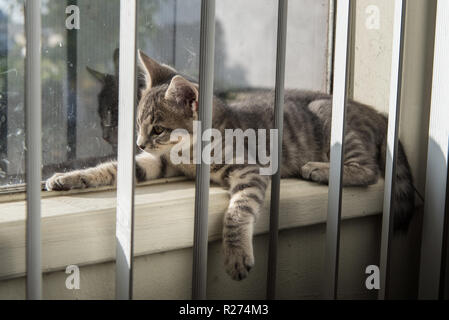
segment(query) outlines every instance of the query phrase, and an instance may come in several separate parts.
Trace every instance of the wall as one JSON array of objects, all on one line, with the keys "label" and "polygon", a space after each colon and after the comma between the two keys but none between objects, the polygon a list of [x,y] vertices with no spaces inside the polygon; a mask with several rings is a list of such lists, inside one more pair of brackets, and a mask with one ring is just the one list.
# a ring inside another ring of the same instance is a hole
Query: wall
[{"label": "wall", "polygon": [[[400,138],[403,143],[411,165],[417,188],[421,194],[424,194],[425,181],[425,171],[427,156],[428,123],[429,119],[434,30],[436,1],[409,0],[407,10],[403,87],[400,129]],[[394,1],[388,0],[356,0],[356,20],[355,43],[353,69],[353,94],[354,99],[373,106],[379,111],[388,113],[390,84]],[[378,29],[370,27],[372,23],[373,11],[369,11],[369,7],[378,9],[380,22]]]},{"label": "wall", "polygon": [[[318,225],[282,231],[280,237],[277,294],[279,299],[321,299],[322,278],[325,249],[325,225]],[[366,275],[365,270],[368,265],[378,264],[379,254],[380,215],[344,221],[342,225],[339,295],[340,299],[375,299],[377,292],[366,290],[365,283]],[[135,258],[134,299],[190,299],[191,289],[192,249],[185,249]],[[265,299],[266,270],[268,235],[262,235],[255,238],[255,247],[256,265],[247,279],[241,282],[231,281],[224,270],[220,242],[214,242],[209,245],[208,286],[208,299]],[[80,290],[67,290],[65,284],[67,275],[62,271],[44,274],[44,299],[113,299],[115,294],[115,275],[113,262],[80,267]],[[403,246],[404,258],[397,266],[398,275],[395,279],[395,298],[412,298],[415,292],[410,289],[410,280],[415,275],[410,270],[409,265],[414,263],[413,258],[418,248],[414,237],[407,237],[402,241],[408,244]],[[25,277],[0,282],[0,299],[23,299],[25,295]]]}]

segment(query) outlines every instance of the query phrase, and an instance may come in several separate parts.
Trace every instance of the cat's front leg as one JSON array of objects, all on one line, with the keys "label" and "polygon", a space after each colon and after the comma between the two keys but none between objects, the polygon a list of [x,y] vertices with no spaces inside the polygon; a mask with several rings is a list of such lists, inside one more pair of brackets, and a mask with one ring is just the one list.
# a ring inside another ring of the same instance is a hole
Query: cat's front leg
[{"label": "cat's front leg", "polygon": [[253,242],[253,230],[254,224],[258,216],[265,197],[265,193],[269,180],[267,176],[260,176],[258,167],[247,167],[242,169],[238,169],[230,173],[228,179],[230,187],[229,191],[231,196],[229,206],[225,214],[224,220],[223,239],[223,245],[225,260],[225,267],[228,274],[235,280],[241,280],[247,277],[249,271],[254,265]]},{"label": "cat's front leg", "polygon": [[114,185],[116,180],[117,166],[115,162],[109,162],[107,163],[103,163],[95,167],[82,170],[77,170],[65,173],[56,173],[46,181],[46,189],[49,191],[59,191],[75,189],[82,189],[90,187],[96,187],[110,185]]},{"label": "cat's front leg", "polygon": [[[76,189],[81,189],[90,187],[111,186],[116,184],[117,174],[117,162],[107,162],[99,165],[95,167],[82,170],[77,170],[65,173],[56,173],[46,181],[46,189],[50,191],[56,191]],[[178,174],[177,170],[162,156],[157,156],[147,153],[142,153],[136,157],[136,181],[141,182],[166,177],[174,176]]]}]

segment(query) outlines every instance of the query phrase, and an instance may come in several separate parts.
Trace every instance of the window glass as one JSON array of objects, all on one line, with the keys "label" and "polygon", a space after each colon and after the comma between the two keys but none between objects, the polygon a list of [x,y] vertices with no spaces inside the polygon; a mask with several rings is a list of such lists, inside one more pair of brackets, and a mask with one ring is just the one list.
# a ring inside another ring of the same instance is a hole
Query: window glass
[{"label": "window glass", "polygon": [[[42,0],[42,31],[43,165],[42,172],[44,180],[56,172],[91,166],[117,155],[117,75],[116,50],[119,46],[120,0]],[[276,48],[277,0],[249,0],[243,1],[217,0],[216,29],[215,90],[219,94],[250,88],[274,88]],[[25,130],[24,125],[24,69],[25,47],[23,1],[0,0],[0,186],[16,185],[24,182],[25,155],[24,150]],[[198,78],[199,62],[200,15],[200,0],[139,0],[138,45],[146,54],[159,61],[173,66],[179,71],[194,78]],[[328,1],[301,0],[290,3],[288,34],[286,87],[326,90],[327,68],[327,33]],[[66,8],[74,4],[79,10],[80,28],[69,30],[66,25],[67,19],[74,12],[66,13]],[[227,94],[228,98],[232,100],[233,94]],[[98,99],[101,92],[103,99]]]}]

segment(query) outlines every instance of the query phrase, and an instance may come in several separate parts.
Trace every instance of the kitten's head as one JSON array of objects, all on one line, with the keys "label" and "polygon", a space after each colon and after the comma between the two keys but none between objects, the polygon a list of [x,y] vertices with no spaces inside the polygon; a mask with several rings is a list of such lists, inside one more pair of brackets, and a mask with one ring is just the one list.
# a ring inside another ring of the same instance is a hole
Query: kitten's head
[{"label": "kitten's head", "polygon": [[171,132],[177,129],[184,129],[192,133],[192,122],[196,116],[198,103],[198,89],[197,85],[187,80],[181,76],[173,69],[165,65],[160,64],[139,51],[139,60],[144,76],[146,85],[141,94],[141,98],[138,106],[137,117],[137,127],[138,131],[137,144],[139,148],[147,152],[167,153],[178,141],[170,141]]}]

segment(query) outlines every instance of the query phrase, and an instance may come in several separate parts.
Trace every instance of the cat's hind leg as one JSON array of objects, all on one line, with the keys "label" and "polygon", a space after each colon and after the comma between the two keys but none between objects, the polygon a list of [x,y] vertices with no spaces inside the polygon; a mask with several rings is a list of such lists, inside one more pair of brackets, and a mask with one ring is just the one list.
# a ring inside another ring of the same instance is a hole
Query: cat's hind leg
[{"label": "cat's hind leg", "polygon": [[[358,138],[356,134],[348,134],[345,138],[345,148],[343,170],[343,187],[358,186],[365,186],[377,183],[379,176],[379,167],[372,150],[368,151],[365,147],[362,141]],[[300,174],[302,178],[322,184],[329,184],[329,178],[330,164],[327,162],[309,162],[302,167]]]},{"label": "cat's hind leg", "polygon": [[[369,168],[363,166],[357,163],[353,163],[347,164],[345,163],[343,167],[343,187],[360,186],[364,186],[371,185],[377,183],[378,179],[378,174],[373,170]],[[301,174],[302,178],[322,184],[329,184],[329,176],[330,164],[322,162],[309,162],[301,168]]]},{"label": "cat's hind leg", "polygon": [[258,216],[265,197],[265,193],[269,180],[267,176],[260,176],[258,167],[246,167],[241,169],[237,169],[229,174],[228,180],[229,184],[230,202],[224,217],[223,238],[223,247],[224,251],[226,272],[235,280],[241,280],[247,277],[248,273],[254,264],[253,245],[253,230],[254,224]]}]

